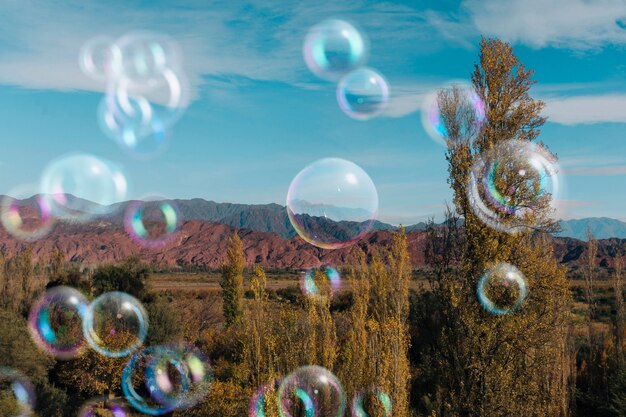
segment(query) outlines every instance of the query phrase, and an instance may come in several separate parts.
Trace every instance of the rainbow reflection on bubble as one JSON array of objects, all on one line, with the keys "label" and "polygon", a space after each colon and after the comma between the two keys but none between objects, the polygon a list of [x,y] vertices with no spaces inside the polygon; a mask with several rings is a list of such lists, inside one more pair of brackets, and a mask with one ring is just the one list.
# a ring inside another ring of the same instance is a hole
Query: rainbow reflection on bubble
[{"label": "rainbow reflection on bubble", "polygon": [[368,42],[365,36],[354,26],[346,21],[335,19],[328,19],[312,27],[306,36],[303,46],[303,54],[306,65],[313,73],[322,78],[334,80],[364,64],[367,60],[368,50]]},{"label": "rainbow reflection on bubble", "polygon": [[[249,417],[265,417],[269,415],[274,415],[276,412],[276,403],[273,402],[277,391],[280,384],[278,380],[274,380],[261,386],[253,395],[250,400],[248,414]],[[267,407],[274,408],[271,410]]]},{"label": "rainbow reflection on bubble", "polygon": [[148,330],[148,316],[142,304],[135,298],[128,294],[116,291],[102,294],[91,302],[87,310],[83,322],[83,333],[91,348],[105,356],[115,358],[127,356],[140,347],[146,338]]},{"label": "rainbow reflection on bubble", "polygon": [[[352,417],[369,417],[381,415],[384,417],[392,417],[392,401],[389,395],[384,391],[379,388],[374,387],[360,392],[354,396],[351,407],[351,413]],[[382,410],[377,410],[375,407],[382,408]],[[381,411],[385,414],[379,414]]]},{"label": "rainbow reflection on bubble", "polygon": [[317,366],[305,366],[298,369],[283,379],[278,391],[279,412],[281,417],[299,417],[298,410],[303,408],[307,417],[319,416],[332,417],[343,417],[346,409],[346,401],[344,389],[335,375],[327,369]]},{"label": "rainbow reflection on bubble", "polygon": [[487,312],[497,315],[506,315],[519,309],[527,295],[527,287],[524,275],[513,265],[506,263],[498,263],[487,269],[480,279],[477,286],[477,294],[479,302]]},{"label": "rainbow reflection on bubble", "polygon": [[559,168],[555,157],[545,147],[530,142],[518,140],[510,140],[498,144],[477,158],[471,168],[467,189],[470,206],[477,217],[486,224],[499,231],[515,234],[543,228],[551,224],[559,191]]},{"label": "rainbow reflection on bubble", "polygon": [[119,76],[121,72],[122,56],[121,51],[115,43],[113,38],[106,36],[97,36],[87,41],[82,47],[79,54],[79,65],[84,74],[97,81],[105,81],[111,78]]},{"label": "rainbow reflection on bubble", "polygon": [[53,161],[47,165],[42,174],[40,185],[40,189],[55,217],[65,220],[79,222],[85,222],[97,217],[109,214],[115,210],[114,204],[125,199],[128,191],[128,186],[125,175],[117,165],[109,161],[87,154],[71,154]]},{"label": "rainbow reflection on bubble", "polygon": [[389,88],[387,82],[379,72],[369,68],[360,68],[351,72],[343,77],[338,84],[336,94],[339,105],[343,112],[350,117],[357,120],[367,120],[377,116],[385,110],[388,104],[389,96]]},{"label": "rainbow reflection on bubble", "polygon": [[324,158],[305,167],[291,182],[287,195],[286,204],[290,221],[299,236],[309,243],[324,249],[336,249],[354,244],[372,229],[378,210],[378,195],[375,185],[364,170],[352,162],[337,158]]},{"label": "rainbow reflection on bubble", "polygon": [[21,240],[31,242],[42,238],[49,234],[56,223],[56,220],[52,214],[52,209],[48,200],[43,195],[36,195],[38,191],[37,186],[31,185],[24,185],[9,191],[0,204],[0,221],[9,234]]},{"label": "rainbow reflection on bubble", "polygon": [[125,227],[128,234],[135,242],[144,247],[151,249],[159,249],[173,242],[177,237],[181,221],[181,217],[177,208],[173,201],[150,198],[149,200],[143,201],[134,201],[129,203],[125,215]]},{"label": "rainbow reflection on bubble", "polygon": [[300,283],[301,289],[305,296],[315,298],[325,296],[325,293],[328,289],[331,293],[335,293],[341,289],[341,279],[340,274],[336,269],[328,265],[326,265],[319,268],[311,268],[304,272],[302,275]]},{"label": "rainbow reflection on bubble", "polygon": [[44,351],[59,359],[71,359],[80,354],[85,344],[83,333],[83,322],[88,306],[88,302],[84,295],[74,288],[63,286],[50,288],[33,306],[29,315],[29,329],[32,337],[36,344]]},{"label": "rainbow reflection on bubble", "polygon": [[[424,129],[430,138],[437,143],[445,147],[448,147],[448,133],[441,116],[438,90],[427,94],[422,102],[421,117],[422,124]],[[472,86],[464,82],[460,81],[447,84],[443,89],[459,88],[464,101],[473,109],[474,124],[476,129],[480,128],[486,120],[486,107],[484,102]]]},{"label": "rainbow reflection on bubble", "polygon": [[95,398],[88,401],[82,406],[78,414],[78,417],[98,417],[103,415],[102,412],[104,408],[113,417],[125,417],[128,415],[125,407],[116,400],[103,397],[99,398]]},{"label": "rainbow reflection on bubble", "polygon": [[0,367],[0,396],[7,400],[2,403],[12,409],[2,409],[3,416],[12,417],[27,417],[33,414],[35,406],[35,390],[29,379],[22,373],[14,369],[6,367]]},{"label": "rainbow reflection on bubble", "polygon": [[207,358],[198,348],[184,344],[149,347],[133,355],[125,367],[122,376],[122,387],[125,397],[133,407],[144,414],[155,415],[160,415],[194,406],[206,396],[213,380],[213,373]]}]

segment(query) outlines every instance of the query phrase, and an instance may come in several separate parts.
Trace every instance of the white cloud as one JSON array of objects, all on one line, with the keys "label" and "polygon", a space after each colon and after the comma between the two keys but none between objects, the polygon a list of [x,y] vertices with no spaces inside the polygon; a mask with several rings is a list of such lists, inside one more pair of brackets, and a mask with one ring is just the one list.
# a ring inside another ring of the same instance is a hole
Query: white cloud
[{"label": "white cloud", "polygon": [[617,23],[626,21],[626,2],[622,0],[465,0],[463,6],[469,13],[471,21],[480,34],[495,36],[514,43],[521,43],[537,48],[551,46],[575,49],[586,49],[599,47],[607,43],[618,44],[626,44],[626,30]]},{"label": "white cloud", "polygon": [[543,113],[548,117],[550,122],[566,125],[589,124],[610,122],[619,123],[626,123],[626,94],[604,94],[594,95],[590,94],[577,96],[548,98],[544,99],[546,106]]}]

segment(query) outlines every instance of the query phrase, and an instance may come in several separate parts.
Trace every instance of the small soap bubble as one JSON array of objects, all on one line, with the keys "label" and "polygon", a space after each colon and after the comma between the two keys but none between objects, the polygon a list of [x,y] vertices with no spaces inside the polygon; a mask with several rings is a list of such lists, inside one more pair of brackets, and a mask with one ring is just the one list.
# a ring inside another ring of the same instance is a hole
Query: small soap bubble
[{"label": "small soap bubble", "polygon": [[151,249],[159,249],[173,242],[177,237],[182,220],[176,204],[172,201],[152,197],[146,200],[133,201],[128,204],[125,215],[125,228],[130,237],[139,245]]},{"label": "small soap bubble", "polygon": [[329,265],[325,265],[318,268],[310,268],[303,273],[300,284],[303,294],[308,297],[315,298],[327,296],[335,293],[339,291],[341,287],[341,276],[337,269]]},{"label": "small soap bubble", "polygon": [[2,415],[9,417],[27,417],[33,415],[35,404],[35,393],[33,385],[27,377],[19,371],[6,367],[0,367],[0,396],[3,400],[3,404]]},{"label": "small soap bubble", "polygon": [[97,81],[103,82],[118,76],[121,72],[122,54],[119,48],[115,43],[113,38],[106,36],[97,36],[87,41],[82,47],[79,54],[79,65],[84,74]]},{"label": "small soap bubble", "polygon": [[346,401],[344,389],[335,375],[327,369],[317,366],[306,366],[296,370],[282,381],[278,392],[279,410],[281,417],[298,417],[302,415],[309,416],[343,417],[346,409]]},{"label": "small soap bubble", "polygon": [[48,235],[56,223],[56,219],[52,214],[52,209],[49,201],[42,195],[38,195],[38,187],[34,185],[23,185],[8,192],[7,196],[3,197],[0,203],[0,221],[9,234],[21,240],[31,242],[42,238]]},{"label": "small soap bubble", "polygon": [[118,400],[103,397],[99,398],[95,398],[88,401],[82,406],[78,414],[78,417],[126,417],[129,415],[125,407]]},{"label": "small soap bubble", "polygon": [[498,263],[487,269],[478,282],[477,291],[478,299],[481,304],[489,313],[497,315],[506,315],[519,309],[527,295],[527,287],[524,275],[513,265],[506,263]]},{"label": "small soap bubble", "polygon": [[389,96],[389,88],[387,83],[383,76],[373,69],[367,68],[359,68],[343,77],[338,84],[336,94],[338,103],[343,112],[351,118],[359,120],[367,120],[377,116],[385,110],[388,104]]},{"label": "small soap bubble", "polygon": [[392,401],[389,395],[384,390],[374,387],[357,393],[353,399],[351,407],[351,413],[352,417],[373,417],[375,416],[392,417]]}]

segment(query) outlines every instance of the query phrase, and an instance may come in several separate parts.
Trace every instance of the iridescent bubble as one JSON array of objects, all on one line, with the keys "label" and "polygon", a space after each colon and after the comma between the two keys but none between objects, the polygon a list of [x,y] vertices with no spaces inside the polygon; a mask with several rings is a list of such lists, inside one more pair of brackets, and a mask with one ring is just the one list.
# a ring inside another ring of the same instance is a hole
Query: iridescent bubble
[{"label": "iridescent bubble", "polygon": [[182,345],[149,347],[135,354],[130,360],[124,369],[122,377],[122,387],[124,394],[131,405],[140,412],[151,415],[159,415],[168,413],[174,410],[190,408],[207,395],[213,376],[212,370],[206,356],[196,348],[181,344]]},{"label": "iridescent bubble", "polygon": [[326,265],[318,268],[311,268],[303,273],[300,284],[303,294],[309,297],[314,298],[327,296],[340,290],[341,286],[341,278],[339,272],[331,266]]},{"label": "iridescent bubble", "polygon": [[344,416],[346,405],[345,393],[337,377],[328,370],[318,366],[306,366],[296,370],[282,381],[278,392],[279,410],[281,417],[298,417],[302,415],[309,417],[317,416],[332,417],[340,417]]},{"label": "iridescent bubble", "polygon": [[84,74],[97,81],[103,82],[119,75],[121,71],[122,57],[121,51],[112,38],[105,36],[97,36],[86,42],[82,47],[79,54],[79,65]]},{"label": "iridescent bubble", "polygon": [[56,160],[47,165],[42,174],[40,188],[55,217],[65,220],[83,222],[90,220],[94,217],[110,214],[114,209],[113,204],[125,199],[128,188],[126,179],[120,168],[112,163],[88,154],[73,154]]},{"label": "iridescent bubble", "polygon": [[343,20],[331,19],[322,22],[311,28],[306,37],[303,47],[303,53],[305,61],[310,70],[319,77],[334,80],[364,64],[367,60],[368,48],[368,42],[364,35],[351,24]]},{"label": "iridescent bubble", "polygon": [[558,165],[555,157],[545,147],[527,141],[509,140],[498,144],[475,160],[470,172],[468,187],[468,195],[471,208],[479,219],[494,229],[513,234],[545,228],[551,224],[559,189]]},{"label": "iridescent bubble", "polygon": [[251,398],[248,413],[249,417],[265,417],[269,415],[275,415],[278,408],[276,400],[276,393],[280,385],[278,380],[275,380],[260,387]]},{"label": "iridescent bubble", "polygon": [[147,200],[132,201],[127,205],[125,216],[125,227],[128,234],[135,242],[144,247],[152,249],[156,249],[161,248],[173,242],[177,237],[182,220],[178,210],[174,202],[169,200],[163,200],[156,198],[151,198]]},{"label": "iridescent bubble", "polygon": [[142,304],[136,299],[130,295],[122,292],[109,292],[99,296],[89,305],[83,323],[84,336],[91,347],[99,353],[106,356],[117,358],[127,356],[140,347],[143,343],[147,334],[148,326],[148,316]]},{"label": "iridescent bubble", "polygon": [[352,417],[370,417],[375,416],[392,417],[392,401],[389,395],[384,391],[378,388],[370,388],[356,394],[352,401],[351,412]]},{"label": "iridescent bubble", "polygon": [[110,399],[105,397],[91,399],[81,407],[77,417],[98,417],[102,416],[121,417],[125,417],[128,415],[125,407],[118,401],[114,399]]},{"label": "iridescent bubble", "polygon": [[41,195],[37,195],[38,191],[38,187],[34,185],[24,185],[9,191],[8,195],[3,198],[0,204],[0,221],[9,234],[19,239],[26,241],[35,241],[45,236],[51,231],[57,221],[52,214],[52,209],[47,199]]},{"label": "iridescent bubble", "polygon": [[367,120],[381,114],[386,108],[388,104],[389,94],[389,89],[386,80],[377,72],[369,68],[360,68],[342,77],[337,87],[337,100],[342,111],[350,117],[359,120]]},{"label": "iridescent bubble", "polygon": [[[446,128],[440,112],[440,105],[438,93],[441,89],[427,94],[422,102],[421,117],[423,128],[432,140],[446,148],[448,145],[447,140],[449,135]],[[461,95],[460,99],[465,104],[471,107],[473,112],[474,126],[477,130],[482,126],[486,119],[486,108],[484,102],[472,86],[462,81],[460,82],[453,82],[441,88],[446,89],[451,89],[458,88]]]},{"label": "iridescent bubble", "polygon": [[288,191],[286,203],[289,218],[295,230],[306,241],[321,248],[335,249],[354,244],[371,229],[378,212],[378,195],[375,185],[365,171],[352,162],[337,158],[327,158],[316,161],[304,168],[293,180]]},{"label": "iridescent bubble", "polygon": [[489,268],[482,276],[478,282],[477,291],[478,299],[482,306],[490,313],[497,315],[505,315],[514,311],[518,310],[521,306],[527,294],[527,287],[524,275],[515,267],[507,263],[498,263]]},{"label": "iridescent bubble", "polygon": [[23,374],[15,369],[4,367],[0,367],[0,396],[3,400],[3,404],[2,415],[9,417],[27,417],[33,414],[35,406],[35,392],[33,386],[27,377]]},{"label": "iridescent bubble", "polygon": [[50,288],[31,308],[29,319],[29,330],[34,341],[41,349],[59,359],[72,359],[80,354],[85,344],[83,334],[83,321],[88,308],[88,301],[79,291],[73,288],[64,286]]},{"label": "iridescent bubble", "polygon": [[170,69],[179,67],[181,55],[177,44],[170,38],[162,34],[148,31],[134,31],[126,34],[117,40],[116,45],[119,49],[121,56],[121,70],[123,77],[130,80],[135,83],[148,83],[161,77],[163,72]]}]

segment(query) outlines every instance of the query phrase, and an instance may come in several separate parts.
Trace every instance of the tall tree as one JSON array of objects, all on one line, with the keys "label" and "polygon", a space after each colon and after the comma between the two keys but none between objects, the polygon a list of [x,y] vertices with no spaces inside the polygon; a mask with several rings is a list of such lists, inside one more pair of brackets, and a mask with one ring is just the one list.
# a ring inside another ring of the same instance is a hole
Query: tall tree
[{"label": "tall tree", "polygon": [[[553,258],[552,247],[544,232],[555,230],[556,224],[545,201],[526,217],[539,229],[536,233],[524,232],[516,236],[492,229],[474,214],[471,200],[468,195],[468,182],[472,164],[499,143],[509,140],[526,142],[535,140],[545,119],[541,116],[542,102],[530,98],[529,91],[533,84],[532,73],[520,63],[509,44],[495,39],[482,39],[480,57],[471,76],[474,89],[485,105],[486,119],[478,128],[469,109],[470,103],[458,87],[440,92],[439,97],[440,112],[448,135],[449,182],[453,191],[456,211],[464,218],[464,239],[458,273],[453,277],[443,272],[434,279],[438,281],[433,290],[440,301],[444,322],[438,339],[436,353],[441,371],[442,402],[439,406],[439,414],[465,416],[559,416],[567,414],[567,391],[561,361],[568,357],[564,340],[567,328],[569,298],[565,270],[557,265]],[[507,316],[492,316],[482,309],[475,296],[478,281],[488,266],[498,262],[508,262],[518,267],[525,276],[530,293],[521,310]],[[522,190],[532,194],[532,188]]]},{"label": "tall tree", "polygon": [[587,339],[589,350],[589,361],[593,355],[594,339],[594,334],[593,323],[595,319],[596,311],[595,290],[594,288],[596,276],[596,260],[598,248],[598,243],[588,226],[586,233],[587,239],[587,249],[585,253],[584,260],[585,298],[587,306],[587,315],[586,319],[587,329]]},{"label": "tall tree", "polygon": [[222,268],[222,278],[220,283],[222,290],[223,306],[223,310],[226,326],[229,327],[235,324],[241,324],[243,319],[243,272],[245,264],[245,260],[243,252],[243,244],[236,230],[230,240],[230,245],[227,251],[226,260]]},{"label": "tall tree", "polygon": [[618,366],[620,368],[626,369],[623,362],[624,360],[624,350],[626,347],[626,343],[625,339],[626,335],[626,312],[624,302],[624,293],[623,266],[621,258],[616,258],[612,280],[612,284],[614,292],[615,302],[614,328],[615,348],[615,359]]}]

